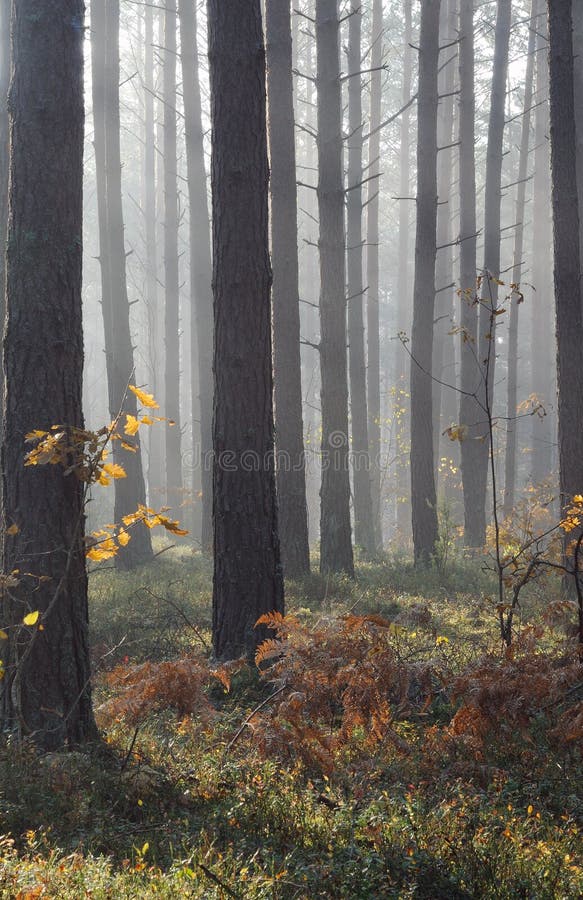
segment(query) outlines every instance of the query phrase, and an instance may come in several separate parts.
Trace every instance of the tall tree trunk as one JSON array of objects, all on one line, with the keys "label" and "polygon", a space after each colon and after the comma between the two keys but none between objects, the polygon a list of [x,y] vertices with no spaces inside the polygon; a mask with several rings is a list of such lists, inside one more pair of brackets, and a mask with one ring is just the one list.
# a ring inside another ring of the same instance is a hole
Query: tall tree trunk
[{"label": "tall tree trunk", "polygon": [[[0,323],[4,323],[6,314],[5,295],[5,287],[6,279],[5,262],[8,216],[9,145],[8,91],[10,80],[10,16],[11,4],[10,0],[0,0]],[[4,376],[3,367],[0,360],[0,397],[4,396]],[[2,413],[0,409],[0,436],[2,428]]]},{"label": "tall tree trunk", "polygon": [[164,256],[165,310],[165,415],[176,425],[166,428],[166,496],[168,505],[175,508],[180,505],[182,489],[181,433],[180,420],[180,353],[178,228],[179,224],[177,178],[177,114],[176,110],[177,16],[176,0],[167,0],[165,7],[163,85],[164,109]]},{"label": "tall tree trunk", "polygon": [[252,653],[265,634],[265,628],[254,628],[259,616],[270,611],[284,611],[283,580],[280,562],[273,453],[274,449],[271,353],[271,280],[268,226],[268,170],[266,124],[265,59],[259,0],[251,0],[242,8],[238,0],[209,0],[208,13],[213,145],[212,176],[213,210],[213,279],[215,326],[214,374],[215,378],[213,439],[215,455],[214,470],[214,539],[213,648],[217,658],[232,658]]},{"label": "tall tree trunk", "polygon": [[[410,240],[409,234],[410,224],[411,138],[411,122],[410,107],[402,113],[400,140],[400,187],[399,218],[397,313],[399,332],[409,333],[411,322],[409,266]],[[409,360],[400,345],[395,357],[396,365],[397,405],[405,410],[400,429],[397,422],[397,502],[396,518],[399,533],[404,536],[409,530],[411,518],[408,436],[408,422],[410,411]],[[405,27],[403,41],[403,60],[402,105],[406,105],[411,98],[412,84],[412,0],[404,0]]]},{"label": "tall tree trunk", "polygon": [[476,172],[475,163],[475,64],[474,41],[474,0],[460,0],[460,41],[459,62],[460,84],[460,142],[459,155],[460,177],[460,293],[461,310],[460,321],[461,332],[460,351],[460,424],[466,436],[460,445],[464,508],[464,543],[466,547],[478,547],[481,539],[476,513],[480,495],[478,472],[479,459],[478,424],[484,416],[476,399],[481,377],[481,368],[477,351],[478,323],[476,296],[477,260]]},{"label": "tall tree trunk", "polygon": [[273,272],[273,320],[277,473],[280,541],[284,571],[288,577],[301,577],[310,571],[302,408],[298,253],[297,248],[297,200],[294,111],[293,106],[292,43],[289,0],[266,0],[267,75],[271,177],[271,229]]},{"label": "tall tree trunk", "polygon": [[[531,110],[533,103],[535,43],[540,3],[536,0],[532,0],[523,109],[521,139],[517,180],[516,221],[512,283],[519,287],[522,279],[522,272],[524,245],[524,221],[526,209],[526,192],[530,142]],[[523,295],[514,291],[511,298],[511,306],[508,341],[508,371],[507,412],[504,503],[503,508],[505,515],[510,515],[515,503],[516,481],[517,426],[518,367],[518,341],[519,305]]]},{"label": "tall tree trunk", "polygon": [[554,311],[552,277],[552,232],[550,168],[549,111],[548,24],[546,14],[538,22],[536,64],[537,90],[535,120],[535,144],[533,196],[533,283],[535,288],[531,308],[532,350],[532,390],[544,406],[546,413],[542,418],[532,417],[532,460],[531,475],[533,484],[538,485],[550,475],[552,466],[552,448],[556,440],[556,423],[553,399],[555,395],[554,376],[549,379],[549,373],[555,371],[555,351],[548,334],[554,334]]},{"label": "tall tree trunk", "polygon": [[193,375],[192,406],[193,451],[199,446],[200,453],[193,452],[193,464],[197,464],[200,456],[201,473],[202,511],[201,545],[204,552],[212,548],[212,406],[213,398],[212,371],[212,342],[213,338],[212,305],[212,270],[207,182],[204,158],[204,134],[203,130],[197,40],[196,0],[179,0],[180,11],[181,45],[190,220],[191,286],[191,343],[198,348],[198,399],[194,388],[195,380]]},{"label": "tall tree trunk", "polygon": [[[581,110],[583,110],[583,4],[575,1],[572,5],[573,37],[574,71],[574,93],[576,116],[576,126],[577,178],[577,184],[579,203],[579,207],[582,208],[583,200],[583,122],[581,118]],[[580,256],[583,260],[583,227],[580,236]]]},{"label": "tall tree trunk", "polygon": [[[436,477],[438,481],[441,437],[444,428],[443,418],[447,389],[442,386],[441,381],[455,384],[455,356],[446,352],[452,349],[451,330],[452,308],[452,253],[451,236],[452,203],[450,202],[452,182],[455,66],[452,60],[442,70],[439,77],[440,111],[438,118],[438,186],[437,245],[436,279],[435,320],[433,358],[433,373],[435,377],[433,384],[434,448]],[[454,0],[442,0],[440,28],[440,45],[445,46],[456,40],[457,19]]]},{"label": "tall tree trunk", "polygon": [[[499,291],[497,282],[500,276],[502,175],[506,96],[512,4],[511,0],[498,0],[487,150],[485,196],[483,290],[479,316],[478,358],[485,370],[481,379],[478,395],[483,409],[488,407],[492,410],[494,395],[494,379],[496,358],[495,321],[491,311],[497,307]],[[488,479],[490,444],[485,414],[482,412],[477,471],[477,502],[474,512],[475,520],[472,525],[472,546],[483,546],[486,539],[486,496]]]},{"label": "tall tree trunk", "polygon": [[337,0],[316,0],[317,83],[318,123],[318,198],[320,225],[320,307],[321,341],[320,345],[322,434],[321,539],[321,573],[345,572],[353,576],[354,568],[351,538],[349,464],[345,255],[341,90],[339,63],[339,20]]},{"label": "tall tree trunk", "polygon": [[583,311],[581,299],[579,229],[580,224],[577,193],[573,188],[576,183],[576,146],[572,35],[572,0],[549,0],[550,92],[551,151],[555,265],[554,274],[558,355],[558,413],[561,505],[564,510],[574,495],[581,493],[583,482],[583,432],[579,424],[583,421],[583,368],[581,364],[581,348],[583,344]]},{"label": "tall tree trunk", "polygon": [[[14,0],[12,24],[13,74],[10,93],[11,146],[7,273],[7,318],[4,345],[6,383],[4,441],[2,451],[3,494],[2,521],[19,529],[3,536],[3,572],[21,571],[18,584],[3,594],[2,622],[8,636],[1,649],[6,676],[2,682],[1,722],[3,731],[29,736],[44,750],[76,745],[97,737],[91,707],[87,588],[85,563],[83,485],[74,472],[67,475],[62,466],[24,467],[26,433],[60,424],[71,434],[84,426],[81,406],[83,359],[81,282],[82,264],[83,96],[84,7],[80,0],[59,0],[40,4],[35,0]],[[40,611],[39,626],[22,626],[24,614]]]},{"label": "tall tree trunk", "polygon": [[[133,349],[131,337],[127,288],[122,201],[119,102],[119,3],[115,0],[91,0],[92,72],[95,162],[96,168],[103,312],[110,417],[114,419],[122,412],[137,416],[137,402],[134,394],[126,389],[134,377]],[[114,443],[114,460],[125,468],[127,477],[115,480],[114,518],[119,523],[124,516],[135,512],[140,504],[145,504],[145,487],[139,437],[137,433],[132,440],[136,453],[125,452],[118,442]],[[153,557],[149,530],[141,523],[132,528],[132,540],[115,559],[119,569],[131,569]]]},{"label": "tall tree trunk", "polygon": [[355,542],[369,559],[374,555],[375,549],[370,472],[370,464],[366,386],[366,368],[364,336],[363,301],[364,294],[363,271],[362,183],[363,179],[363,131],[361,69],[361,47],[362,13],[360,0],[351,0],[349,25],[348,68],[349,135],[348,142],[347,215],[347,262],[350,411],[352,430],[352,456]]},{"label": "tall tree trunk", "polygon": [[436,236],[437,214],[437,133],[440,0],[425,0],[422,8],[419,59],[417,180],[417,214],[411,355],[411,477],[412,523],[415,562],[425,564],[429,562],[434,552],[438,531],[434,469],[432,401],[432,356],[435,291]]},{"label": "tall tree trunk", "polygon": [[[155,86],[154,77],[154,54],[153,13],[152,4],[147,4],[145,8],[144,111],[144,167],[143,190],[145,233],[146,301],[148,317],[148,344],[150,359],[150,367],[151,387],[155,397],[159,399],[159,381],[158,370],[161,364],[160,352],[161,336],[158,329],[160,294],[158,288],[158,257],[156,235],[156,163],[154,101]],[[154,505],[161,492],[163,481],[161,445],[163,438],[163,431],[159,428],[149,429],[148,492],[150,505]]]},{"label": "tall tree trunk", "polygon": [[368,433],[371,462],[371,487],[375,544],[379,550],[383,547],[381,500],[381,413],[380,390],[380,327],[379,304],[379,206],[380,180],[380,130],[382,102],[383,22],[382,0],[373,0],[373,13],[371,38],[372,52],[371,56],[370,125],[368,177],[367,220],[367,296],[368,402]]}]

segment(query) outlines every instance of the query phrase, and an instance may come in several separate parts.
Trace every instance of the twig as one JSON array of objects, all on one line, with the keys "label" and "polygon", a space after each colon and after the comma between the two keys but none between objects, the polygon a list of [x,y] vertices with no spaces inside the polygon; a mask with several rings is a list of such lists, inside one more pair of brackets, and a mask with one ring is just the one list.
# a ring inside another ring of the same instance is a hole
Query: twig
[{"label": "twig", "polygon": [[249,724],[256,714],[269,703],[287,689],[288,685],[284,684],[268,697],[261,702],[249,715],[245,720],[227,746],[224,752],[225,757],[230,751],[244,730]]}]

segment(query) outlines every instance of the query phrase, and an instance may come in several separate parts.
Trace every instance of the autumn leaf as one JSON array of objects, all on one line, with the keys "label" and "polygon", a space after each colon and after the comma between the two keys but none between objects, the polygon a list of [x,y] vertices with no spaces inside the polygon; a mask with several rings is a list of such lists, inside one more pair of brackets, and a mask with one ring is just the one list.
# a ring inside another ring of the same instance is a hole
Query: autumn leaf
[{"label": "autumn leaf", "polygon": [[132,436],[136,434],[139,428],[140,424],[138,419],[130,414],[126,414],[126,423],[124,429],[125,435]]},{"label": "autumn leaf", "polygon": [[118,479],[127,477],[126,473],[122,466],[118,464],[114,463],[108,463],[103,466],[103,471],[115,479]]},{"label": "autumn leaf", "polygon": [[20,532],[20,528],[17,524],[13,524],[6,530],[6,534],[12,536],[16,535]]},{"label": "autumn leaf", "polygon": [[130,534],[124,529],[120,529],[120,530],[117,536],[118,543],[123,547],[127,546],[131,538]]},{"label": "autumn leaf", "polygon": [[159,408],[159,404],[155,400],[152,394],[149,394],[141,390],[133,385],[129,385],[129,388],[139,401],[144,407],[156,409]]},{"label": "autumn leaf", "polygon": [[36,624],[39,618],[40,612],[37,610],[26,615],[23,620],[23,623],[28,626],[32,626]]}]

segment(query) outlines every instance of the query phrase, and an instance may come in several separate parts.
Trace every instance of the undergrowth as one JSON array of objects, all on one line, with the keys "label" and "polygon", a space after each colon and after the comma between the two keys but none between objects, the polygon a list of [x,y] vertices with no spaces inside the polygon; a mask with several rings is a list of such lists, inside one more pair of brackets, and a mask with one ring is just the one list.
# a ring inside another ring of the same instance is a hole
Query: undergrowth
[{"label": "undergrowth", "polygon": [[0,813],[5,837],[1,846],[0,897],[117,898],[173,897],[308,898],[568,898],[583,893],[581,758],[583,731],[583,670],[574,645],[566,639],[561,604],[554,604],[552,617],[536,591],[526,597],[514,647],[504,651],[496,640],[495,613],[487,574],[452,564],[446,582],[424,589],[417,576],[388,561],[360,566],[356,583],[316,576],[288,586],[288,617],[270,617],[274,637],[260,648],[257,668],[241,663],[216,668],[208,663],[210,579],[209,563],[180,547],[132,577],[104,570],[91,575],[96,709],[105,744],[90,751],[39,757],[32,747],[0,747]]}]

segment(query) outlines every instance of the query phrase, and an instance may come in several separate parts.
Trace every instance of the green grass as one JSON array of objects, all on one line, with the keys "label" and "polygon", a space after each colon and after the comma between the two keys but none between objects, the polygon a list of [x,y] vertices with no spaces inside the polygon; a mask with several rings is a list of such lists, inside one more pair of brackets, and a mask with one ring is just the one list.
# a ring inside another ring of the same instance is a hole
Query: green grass
[{"label": "green grass", "polygon": [[[449,723],[456,703],[443,691],[423,716],[405,718],[396,726],[415,751],[405,758],[387,743],[367,752],[366,735],[357,730],[328,775],[294,757],[260,754],[248,728],[232,743],[243,721],[271,689],[250,671],[236,675],[229,695],[218,686],[209,692],[214,714],[205,722],[167,710],[153,714],[137,727],[122,721],[107,723],[104,746],[88,752],[39,758],[33,748],[0,747],[0,830],[6,834],[1,847],[0,897],[111,898],[187,897],[202,898],[410,898],[570,898],[583,893],[581,756],[578,748],[561,749],[549,742],[541,719],[521,735],[492,741],[481,759],[457,751],[438,759],[423,750],[430,732]],[[287,604],[309,625],[324,622],[348,611],[376,613],[403,625],[403,654],[412,659],[442,657],[453,674],[498,644],[491,580],[478,561],[453,561],[444,577],[436,570],[421,574],[401,559],[387,559],[377,564],[360,563],[356,581],[315,575],[288,585]],[[95,702],[98,707],[111,693],[103,675],[115,664],[167,659],[202,651],[210,639],[211,565],[183,547],[158,557],[152,565],[128,576],[104,569],[91,575],[92,649],[96,674]],[[543,603],[534,590],[525,602],[524,621],[538,621]],[[546,639],[560,647],[563,634],[555,632]]]}]

